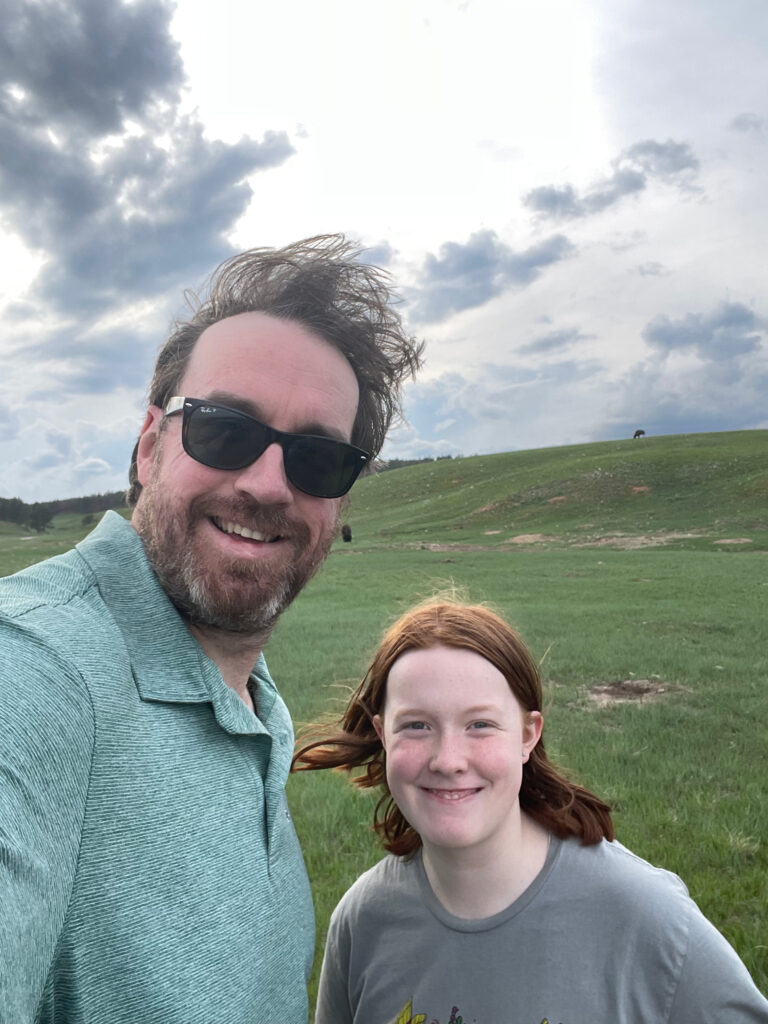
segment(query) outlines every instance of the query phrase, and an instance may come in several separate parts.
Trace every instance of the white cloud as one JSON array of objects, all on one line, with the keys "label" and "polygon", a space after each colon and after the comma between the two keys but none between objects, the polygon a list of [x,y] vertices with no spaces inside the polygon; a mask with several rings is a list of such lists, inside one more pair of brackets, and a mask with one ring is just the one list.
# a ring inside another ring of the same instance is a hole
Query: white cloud
[{"label": "white cloud", "polygon": [[666,0],[538,0],[528,3],[395,0],[384,9],[350,0],[244,5],[238,0],[144,0],[140,3],[10,0],[0,41],[0,193],[3,333],[0,348],[0,494],[37,500],[122,487],[155,353],[187,287],[195,289],[234,248],[286,243],[316,233],[345,230],[370,248],[365,258],[388,265],[406,298],[412,324],[428,339],[426,368],[405,399],[412,426],[394,434],[388,447],[404,455],[500,450],[665,430],[722,429],[765,422],[765,249],[768,221],[764,151],[768,137],[768,31],[763,0],[679,0],[672,11]]}]

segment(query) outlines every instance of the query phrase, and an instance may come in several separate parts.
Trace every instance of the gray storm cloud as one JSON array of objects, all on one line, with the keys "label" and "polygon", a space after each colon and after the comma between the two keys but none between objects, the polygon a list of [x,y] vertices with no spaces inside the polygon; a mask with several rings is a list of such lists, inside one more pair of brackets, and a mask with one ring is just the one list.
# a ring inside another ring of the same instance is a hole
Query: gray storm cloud
[{"label": "gray storm cloud", "polygon": [[177,45],[168,31],[173,5],[156,0],[125,4],[110,0],[77,0],[70,4],[11,0],[4,13],[0,52],[0,214],[31,249],[45,252],[47,260],[32,288],[35,300],[59,312],[105,311],[133,297],[157,294],[179,282],[189,283],[231,253],[225,236],[248,206],[253,192],[246,179],[257,171],[280,165],[294,150],[285,132],[266,131],[260,141],[245,137],[233,144],[208,139],[196,117],[179,112],[184,73]]},{"label": "gray storm cloud", "polygon": [[418,323],[438,322],[457,312],[478,306],[501,294],[510,287],[523,287],[535,281],[546,268],[571,255],[575,250],[571,242],[563,235],[554,235],[521,251],[516,251],[499,240],[495,232],[484,230],[473,233],[465,244],[448,241],[442,245],[437,256],[428,253],[423,263],[409,309],[409,318]]},{"label": "gray storm cloud", "polygon": [[643,339],[650,345],[664,353],[669,353],[676,350],[692,350],[702,358],[719,362],[724,362],[757,350],[760,346],[761,338],[765,333],[766,325],[750,308],[738,303],[723,303],[713,312],[706,314],[689,313],[677,319],[662,315],[655,317],[642,332]]},{"label": "gray storm cloud", "polygon": [[669,140],[664,142],[648,139],[634,144],[622,152],[613,163],[612,174],[600,179],[588,190],[580,194],[571,184],[540,186],[528,192],[523,200],[524,204],[540,217],[558,220],[583,218],[598,214],[629,196],[644,192],[653,180],[685,189],[691,189],[693,179],[699,169],[699,162],[688,144]]}]

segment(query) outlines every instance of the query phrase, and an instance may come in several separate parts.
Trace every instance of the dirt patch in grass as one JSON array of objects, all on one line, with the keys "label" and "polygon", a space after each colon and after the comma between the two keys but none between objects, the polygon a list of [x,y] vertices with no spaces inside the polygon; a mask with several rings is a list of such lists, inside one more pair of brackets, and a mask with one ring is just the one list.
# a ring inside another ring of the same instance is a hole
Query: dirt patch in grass
[{"label": "dirt patch in grass", "polygon": [[587,694],[590,702],[599,707],[625,703],[645,703],[667,692],[669,688],[663,681],[651,679],[628,679],[601,685],[596,685],[590,688]]},{"label": "dirt patch in grass", "polygon": [[556,540],[556,538],[539,533],[534,533],[530,534],[523,534],[517,535],[508,539],[507,543],[518,544],[539,543]]},{"label": "dirt patch in grass", "polygon": [[488,546],[481,544],[455,543],[421,542],[414,542],[403,544],[390,544],[389,547],[409,550],[427,550],[433,552],[483,551],[488,550]]},{"label": "dirt patch in grass", "polygon": [[[497,528],[490,528],[483,531],[483,536],[490,538],[487,544],[450,541],[432,542],[428,541],[399,543],[390,541],[387,546],[436,551],[464,551],[487,550],[507,551],[528,546],[533,550],[540,550],[541,546],[602,549],[606,548],[627,551],[659,547],[683,540],[710,538],[712,533],[706,529],[690,530],[663,530],[638,534],[613,531],[586,539],[577,540],[570,537],[539,533],[526,533],[500,538],[507,531]],[[723,539],[712,540],[712,544],[731,546],[754,544],[751,538],[735,537]],[[499,537],[499,541],[490,541],[491,537]],[[593,528],[595,524],[584,524]]]},{"label": "dirt patch in grass", "polygon": [[[528,544],[532,545],[558,541],[557,537],[540,534],[525,534],[504,540],[496,544],[492,544],[453,542],[430,542],[426,541],[403,543],[389,543],[388,546],[402,549],[421,550],[428,550],[434,552],[485,551],[491,550],[502,551],[510,551],[509,546],[514,544],[516,548]],[[500,533],[503,531],[484,531],[485,536]]]},{"label": "dirt patch in grass", "polygon": [[663,546],[678,540],[695,538],[707,536],[707,532],[702,530],[695,531],[660,531],[652,533],[633,535],[616,532],[590,540],[576,542],[571,546],[581,548],[592,548],[611,547],[622,550],[633,550],[650,547]]}]

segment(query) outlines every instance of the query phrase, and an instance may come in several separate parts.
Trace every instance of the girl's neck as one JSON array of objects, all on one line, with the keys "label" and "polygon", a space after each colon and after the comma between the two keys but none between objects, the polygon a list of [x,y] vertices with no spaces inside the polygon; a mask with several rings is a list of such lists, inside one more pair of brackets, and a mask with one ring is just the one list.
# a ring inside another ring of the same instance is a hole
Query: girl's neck
[{"label": "girl's neck", "polygon": [[550,833],[527,815],[521,814],[518,842],[506,847],[500,855],[498,850],[472,847],[468,849],[424,846],[423,861],[426,874],[435,896],[448,912],[458,917],[471,920],[484,919],[504,910],[523,894],[543,868],[548,852]]}]

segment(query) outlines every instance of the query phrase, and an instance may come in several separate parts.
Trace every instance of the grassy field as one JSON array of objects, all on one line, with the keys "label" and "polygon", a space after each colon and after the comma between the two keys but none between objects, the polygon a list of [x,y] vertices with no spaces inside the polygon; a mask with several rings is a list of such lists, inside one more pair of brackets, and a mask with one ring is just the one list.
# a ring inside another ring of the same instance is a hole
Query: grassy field
[{"label": "grassy field", "polygon": [[[453,582],[475,600],[491,600],[519,628],[543,664],[548,706],[546,737],[551,755],[614,805],[618,837],[637,853],[680,874],[703,910],[733,943],[762,989],[768,993],[768,698],[768,644],[768,431],[666,437],[440,461],[380,474],[356,484],[347,517],[353,532],[352,544],[337,542],[324,569],[282,619],[269,646],[269,664],[299,725],[339,706],[348,687],[357,681],[383,627],[414,600]],[[355,793],[338,774],[322,773],[292,777],[288,791],[315,893],[320,951],[331,908],[352,879],[381,856],[369,829],[372,809],[371,795]],[[18,530],[0,530],[0,572],[9,572],[65,548],[85,532],[79,517],[60,518],[49,535],[22,541]]]},{"label": "grassy field", "polygon": [[[551,754],[614,805],[618,837],[639,854],[682,875],[703,910],[733,943],[764,991],[768,991],[768,701],[768,651],[764,640],[768,615],[768,431],[644,439],[434,462],[382,474],[356,485],[347,517],[353,532],[352,544],[337,543],[323,572],[282,620],[270,645],[269,663],[299,724],[342,704],[346,687],[357,682],[385,624],[416,599],[454,582],[473,599],[492,601],[517,626],[542,662],[548,701],[546,736]],[[369,827],[373,801],[333,773],[292,778],[290,794],[316,897],[319,948],[332,906],[354,877],[381,856]]]}]

